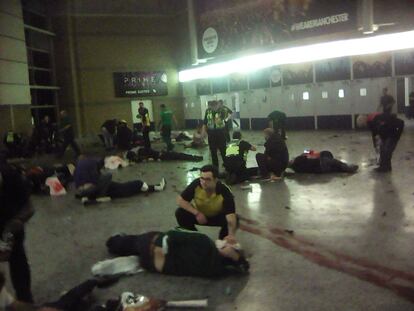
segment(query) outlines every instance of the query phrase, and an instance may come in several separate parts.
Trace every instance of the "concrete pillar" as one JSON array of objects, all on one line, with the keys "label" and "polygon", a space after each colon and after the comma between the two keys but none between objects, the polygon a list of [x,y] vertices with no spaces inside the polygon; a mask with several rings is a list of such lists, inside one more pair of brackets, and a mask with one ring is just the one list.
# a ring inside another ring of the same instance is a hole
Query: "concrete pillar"
[{"label": "concrete pillar", "polygon": [[375,31],[374,20],[373,4],[373,0],[363,0],[362,5],[362,30],[364,34],[370,34],[374,32]]},{"label": "concrete pillar", "polygon": [[187,0],[188,18],[189,37],[190,47],[190,52],[191,62],[192,64],[196,64],[198,60],[198,51],[197,34],[197,30],[195,17],[195,13],[194,4],[193,0]]}]

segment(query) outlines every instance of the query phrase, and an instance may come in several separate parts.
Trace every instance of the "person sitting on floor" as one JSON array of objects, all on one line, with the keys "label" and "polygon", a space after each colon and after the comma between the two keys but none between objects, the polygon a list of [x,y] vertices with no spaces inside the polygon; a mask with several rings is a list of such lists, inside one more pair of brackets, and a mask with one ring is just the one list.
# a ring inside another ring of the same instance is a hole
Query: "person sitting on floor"
[{"label": "person sitting on floor", "polygon": [[203,157],[189,154],[176,152],[172,151],[157,151],[153,149],[149,148],[141,147],[136,147],[127,152],[126,157],[129,161],[140,162],[148,160],[161,161],[172,161],[176,160],[187,161],[199,162],[203,160]]},{"label": "person sitting on floor", "polygon": [[289,155],[287,147],[284,139],[276,132],[272,128],[268,128],[264,130],[264,134],[266,141],[264,145],[265,149],[265,153],[256,153],[256,160],[259,167],[260,172],[263,178],[268,178],[269,176],[271,180],[277,180],[282,178],[283,173],[287,167],[289,160]]},{"label": "person sitting on floor", "polygon": [[347,164],[339,160],[335,159],[332,153],[328,151],[324,151],[318,152],[311,150],[305,150],[305,152],[299,156],[289,162],[289,167],[297,173],[333,173],[337,172],[354,173],[358,170],[358,165]]},{"label": "person sitting on floor", "polygon": [[88,198],[83,201],[92,200],[92,201],[99,197],[107,197],[114,198],[129,197],[143,192],[150,193],[164,190],[166,183],[164,177],[158,185],[148,185],[147,183],[137,179],[132,181],[121,183],[112,181],[112,174],[108,173],[102,174],[100,171],[103,165],[103,161],[99,161],[92,157],[84,155],[80,155],[74,174],[74,180],[76,188],[76,196],[80,198]]},{"label": "person sitting on floor", "polygon": [[200,170],[200,178],[195,179],[177,198],[177,203],[179,206],[176,211],[175,215],[179,226],[188,230],[197,231],[195,225],[214,226],[220,227],[219,239],[228,241],[230,243],[236,243],[235,235],[238,228],[238,217],[236,214],[234,196],[229,188],[218,180],[218,171],[216,167],[212,165],[205,165]]},{"label": "person sitting on floor", "polygon": [[201,148],[206,146],[206,144],[205,139],[207,138],[207,134],[206,133],[203,129],[203,124],[198,124],[195,133],[194,131],[192,142],[188,145],[184,146],[187,148]]},{"label": "person sitting on floor", "polygon": [[258,167],[246,168],[247,155],[249,151],[256,151],[256,147],[252,145],[248,142],[241,139],[242,137],[241,132],[237,131],[233,133],[233,139],[227,147],[226,151],[226,155],[224,165],[228,175],[225,183],[232,184],[239,183],[249,179],[249,178],[258,174]]},{"label": "person sitting on floor", "polygon": [[236,271],[245,272],[249,271],[249,264],[242,252],[232,245],[228,243],[216,243],[210,239],[207,235],[197,232],[193,232],[177,228],[166,232],[149,232],[139,235],[128,235],[120,234],[112,236],[107,240],[106,245],[110,253],[119,256],[139,256],[139,259],[141,267],[152,272],[157,272],[165,274],[183,276],[216,277],[222,276],[230,268],[236,269]]}]

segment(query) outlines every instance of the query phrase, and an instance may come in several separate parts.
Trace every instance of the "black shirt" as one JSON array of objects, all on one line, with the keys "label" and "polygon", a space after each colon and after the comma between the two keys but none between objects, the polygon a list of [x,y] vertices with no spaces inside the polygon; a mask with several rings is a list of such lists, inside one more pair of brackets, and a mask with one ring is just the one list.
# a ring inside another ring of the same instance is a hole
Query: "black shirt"
[{"label": "black shirt", "polygon": [[391,112],[392,108],[392,107],[395,102],[394,98],[390,95],[386,94],[388,95],[383,95],[380,100],[380,105],[382,106],[383,110],[383,112]]},{"label": "black shirt", "polygon": [[287,147],[285,142],[278,133],[273,133],[267,140],[264,145],[265,149],[265,155],[266,155],[273,159],[276,159],[282,162],[286,162],[286,164],[289,160],[289,155]]},{"label": "black shirt", "polygon": [[399,140],[404,128],[404,121],[398,118],[393,114],[379,114],[370,122],[368,124],[373,136],[379,135],[383,141],[388,138],[392,138],[398,140]]},{"label": "black shirt", "polygon": [[4,230],[4,226],[6,225],[8,221],[15,217],[22,209],[30,198],[30,184],[24,177],[16,168],[9,166],[5,166],[1,168],[1,174],[3,181],[0,190],[0,234]]},{"label": "black shirt", "polygon": [[185,200],[192,203],[193,207],[202,213],[207,217],[212,217],[216,216],[220,214],[226,214],[224,215],[235,213],[235,206],[234,197],[232,193],[228,187],[224,184],[218,181],[216,187],[216,194],[208,197],[206,191],[201,187],[199,178],[193,181],[181,194],[181,197]]},{"label": "black shirt", "polygon": [[111,119],[113,120],[107,120],[103,123],[102,127],[105,127],[109,133],[113,135],[114,134],[115,134],[117,123],[115,119]]},{"label": "black shirt", "polygon": [[294,170],[295,172],[300,173],[321,173],[321,165],[320,158],[309,158],[305,155],[303,154],[295,158],[290,168]]}]

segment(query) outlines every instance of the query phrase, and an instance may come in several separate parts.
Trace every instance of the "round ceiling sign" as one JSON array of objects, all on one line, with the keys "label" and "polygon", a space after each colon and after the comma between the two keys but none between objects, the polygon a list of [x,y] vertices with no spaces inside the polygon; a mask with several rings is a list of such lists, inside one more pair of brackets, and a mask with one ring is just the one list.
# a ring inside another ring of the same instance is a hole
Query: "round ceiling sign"
[{"label": "round ceiling sign", "polygon": [[214,52],[217,48],[218,44],[218,36],[217,32],[214,28],[210,27],[204,31],[202,39],[202,44],[204,51],[210,54]]}]

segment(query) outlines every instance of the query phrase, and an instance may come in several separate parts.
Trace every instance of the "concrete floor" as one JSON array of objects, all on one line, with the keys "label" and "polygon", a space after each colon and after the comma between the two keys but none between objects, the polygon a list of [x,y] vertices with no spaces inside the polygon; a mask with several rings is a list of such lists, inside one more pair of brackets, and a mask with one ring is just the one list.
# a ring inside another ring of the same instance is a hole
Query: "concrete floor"
[{"label": "concrete floor", "polygon": [[[94,291],[98,302],[127,290],[151,296],[177,300],[209,298],[209,310],[319,310],[402,310],[414,310],[414,188],[414,130],[409,123],[394,155],[392,173],[380,175],[372,173],[373,151],[369,132],[339,132],[329,131],[289,132],[287,141],[291,157],[301,153],[306,147],[318,150],[331,150],[338,158],[360,165],[360,171],[351,177],[345,174],[319,175],[288,175],[282,183],[252,183],[252,190],[243,190],[238,186],[233,186],[238,212],[244,219],[238,237],[250,257],[251,269],[249,276],[233,276],[217,280],[165,276],[145,272],[122,280],[116,285],[108,289]],[[200,167],[202,163],[171,162],[167,163],[148,163],[132,166],[114,173],[116,180],[142,179],[153,184],[164,175],[169,183],[165,192],[148,196],[144,195],[85,208],[73,197],[73,189],[67,196],[54,198],[35,196],[33,201],[37,211],[27,227],[27,248],[32,270],[34,295],[39,302],[55,299],[60,293],[90,276],[90,268],[94,263],[107,257],[104,241],[114,232],[138,233],[150,230],[166,230],[175,226],[175,198],[198,173],[187,171],[194,167]],[[259,150],[263,149],[261,132],[248,132],[244,137],[251,142],[258,142]],[[203,154],[208,163],[208,149],[192,152]],[[203,232],[216,236],[216,230],[202,228]],[[254,164],[254,154],[249,154],[249,163]]]}]

